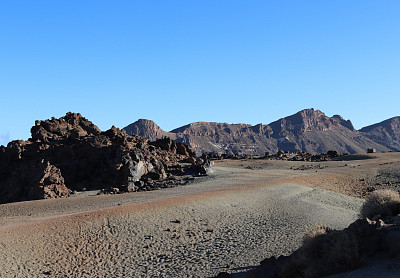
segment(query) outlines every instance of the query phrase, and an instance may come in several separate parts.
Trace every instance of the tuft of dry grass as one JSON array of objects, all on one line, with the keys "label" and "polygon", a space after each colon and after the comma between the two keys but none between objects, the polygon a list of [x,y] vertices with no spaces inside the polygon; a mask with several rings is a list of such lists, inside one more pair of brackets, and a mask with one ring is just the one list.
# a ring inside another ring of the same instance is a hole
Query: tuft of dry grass
[{"label": "tuft of dry grass", "polygon": [[324,226],[319,226],[319,225],[314,228],[306,232],[306,233],[303,238],[303,244],[307,244],[311,240],[320,235],[326,234],[332,231],[332,229],[328,227]]},{"label": "tuft of dry grass", "polygon": [[390,189],[380,189],[382,190],[377,190],[373,192],[368,196],[361,209],[360,216],[363,218],[367,217],[371,218],[379,214],[383,217],[396,215],[400,212],[399,208],[400,202],[400,197],[398,192]]}]

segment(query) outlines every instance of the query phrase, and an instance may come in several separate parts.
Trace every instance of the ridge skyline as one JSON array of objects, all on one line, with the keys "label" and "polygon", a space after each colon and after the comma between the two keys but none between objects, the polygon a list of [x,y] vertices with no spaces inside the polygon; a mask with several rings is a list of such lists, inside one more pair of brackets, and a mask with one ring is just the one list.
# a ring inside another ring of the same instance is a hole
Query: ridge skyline
[{"label": "ridge skyline", "polygon": [[359,153],[366,152],[369,148],[375,149],[379,152],[394,151],[400,150],[400,117],[396,116],[377,123],[373,123],[358,130],[354,128],[351,120],[346,120],[341,116],[336,114],[331,117],[326,116],[321,110],[311,108],[302,110],[294,114],[287,116],[266,124],[262,123],[254,125],[244,123],[236,124],[213,122],[193,122],[166,132],[152,120],[140,119],[123,128],[127,133],[142,136],[152,141],[164,137],[168,137],[179,142],[183,142],[190,146],[198,154],[213,152],[239,154],[251,154],[262,155],[266,152],[274,152],[281,150],[294,152],[325,153],[330,150],[335,150],[341,153]]},{"label": "ridge skyline", "polygon": [[[226,123],[231,125],[240,124],[244,124],[254,126],[261,124],[266,125],[283,118],[288,117],[286,116],[278,117],[268,123],[264,122],[252,123],[247,123],[244,121],[240,122],[216,121],[199,121],[187,122],[181,125],[173,125],[170,120],[168,125],[172,128],[163,128],[164,124],[154,119],[142,117],[136,118],[138,119],[149,120],[154,122],[164,131],[171,132],[176,129],[183,127],[190,124],[197,123]],[[24,126],[28,126],[23,129],[22,128],[18,130],[18,134],[22,134],[24,135],[14,136],[7,130],[0,130],[0,145],[6,146],[10,141],[17,140],[27,140],[30,135],[29,131],[34,122],[37,118],[35,119],[30,119],[25,121]],[[105,123],[97,120],[98,125],[101,130],[107,130],[113,125],[121,129],[127,126],[126,124],[129,120],[119,118],[113,120],[109,118],[109,123]],[[369,123],[360,127],[354,124],[354,118],[349,118],[356,130],[360,130],[369,126],[383,122],[400,116],[396,115],[390,117],[386,119],[381,119],[375,122]],[[313,109],[316,111],[321,111],[323,114],[328,115],[328,113],[325,113],[322,109],[318,108],[304,108],[295,113],[289,115],[294,115],[302,111],[307,110]],[[62,116],[66,113],[57,113],[54,115],[48,115],[40,118],[40,119],[55,117],[57,118]],[[92,113],[80,113],[89,118],[97,119],[92,116],[91,117]],[[331,113],[333,118],[336,114],[342,117],[342,113]],[[80,111],[70,111],[73,112],[82,112]],[[166,117],[164,117],[164,122],[165,121]]]},{"label": "ridge skyline", "polygon": [[[321,112],[328,117],[334,118],[332,117],[338,116],[344,119],[341,114],[333,114],[332,116],[328,116],[325,112],[320,109],[310,108],[305,108],[303,109],[298,111],[298,112],[279,118],[268,123],[266,122],[259,122],[255,124],[243,122],[230,122],[224,121],[226,122],[212,121],[196,121],[187,123],[171,129],[165,129],[161,127],[162,126],[158,124],[158,122],[152,119],[148,118],[138,118],[136,121],[144,120],[154,122],[158,126],[164,131],[168,132],[172,132],[177,129],[193,124],[200,123],[217,123],[221,124],[238,125],[246,125],[255,126],[260,124],[264,125],[268,125],[283,118],[295,115],[300,112],[310,110],[319,111]],[[359,127],[354,126],[353,119],[348,119],[353,125],[355,129],[359,131],[366,128],[395,118],[400,117],[400,115],[395,115],[395,116],[372,123],[367,124],[363,126]],[[126,125],[124,128],[127,127]]]}]

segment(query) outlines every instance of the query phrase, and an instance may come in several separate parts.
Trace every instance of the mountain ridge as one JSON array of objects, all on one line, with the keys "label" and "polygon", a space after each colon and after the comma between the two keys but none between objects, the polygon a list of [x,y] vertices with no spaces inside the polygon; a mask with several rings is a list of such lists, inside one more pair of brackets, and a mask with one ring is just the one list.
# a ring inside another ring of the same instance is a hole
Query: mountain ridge
[{"label": "mountain ridge", "polygon": [[400,150],[400,116],[396,116],[380,122],[375,124],[369,125],[359,130],[364,133],[365,133],[367,137],[374,141],[378,141],[386,145],[393,150]]},{"label": "mountain ridge", "polygon": [[157,124],[147,119],[144,125],[143,119],[134,122],[123,129],[129,134],[135,134],[153,140],[163,137],[168,137],[179,142],[183,142],[189,145],[198,154],[210,152],[263,155],[265,152],[290,151],[316,153],[322,153],[333,149],[341,153],[350,153],[365,152],[371,147],[379,152],[386,151],[396,151],[400,149],[400,117],[396,117],[356,130],[350,120],[346,120],[339,115],[327,116],[322,111],[311,108],[302,110],[294,114],[279,119],[268,124],[260,124],[252,125],[243,123],[235,124],[212,122],[194,122],[174,129],[169,132],[163,131]]}]

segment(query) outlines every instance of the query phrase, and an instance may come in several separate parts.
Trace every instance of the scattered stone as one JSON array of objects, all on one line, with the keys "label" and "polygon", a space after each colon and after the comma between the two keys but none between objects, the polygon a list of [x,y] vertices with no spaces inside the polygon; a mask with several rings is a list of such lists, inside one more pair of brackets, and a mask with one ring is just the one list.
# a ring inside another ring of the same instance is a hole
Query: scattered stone
[{"label": "scattered stone", "polygon": [[236,160],[241,159],[241,160],[250,159],[278,160],[297,161],[319,162],[324,161],[340,160],[340,158],[348,154],[339,155],[338,151],[329,151],[325,154],[313,154],[302,152],[284,152],[280,150],[275,154],[271,154],[267,151],[264,156],[261,157],[252,155],[246,155],[219,153],[203,153],[201,159],[215,160],[234,159]]}]

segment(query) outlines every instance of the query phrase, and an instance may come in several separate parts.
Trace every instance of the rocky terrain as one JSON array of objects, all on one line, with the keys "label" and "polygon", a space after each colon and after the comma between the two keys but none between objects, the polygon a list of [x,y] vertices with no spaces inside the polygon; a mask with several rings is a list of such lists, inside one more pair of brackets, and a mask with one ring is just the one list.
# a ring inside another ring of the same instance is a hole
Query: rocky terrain
[{"label": "rocky terrain", "polygon": [[[269,278],[289,277],[310,278],[325,277],[336,274],[336,277],[342,277],[343,272],[351,272],[347,277],[365,277],[364,273],[369,271],[370,277],[399,277],[398,263],[400,247],[398,240],[400,236],[400,197],[397,191],[390,189],[381,189],[370,194],[360,210],[360,218],[343,230],[337,230],[324,226],[317,226],[306,233],[303,240],[303,245],[289,256],[271,257],[263,260],[258,267],[248,272],[232,276],[225,272],[218,275],[218,277],[234,277]],[[378,264],[380,269],[371,273],[371,266],[377,266]]]},{"label": "rocky terrain", "polygon": [[153,122],[149,120],[138,120],[123,129],[129,134],[136,134],[151,139],[167,136],[179,142],[184,142],[198,154],[213,152],[217,153],[263,155],[267,152],[275,153],[279,150],[294,152],[325,153],[333,149],[341,153],[364,153],[369,149],[374,149],[379,152],[386,151],[396,151],[400,149],[400,129],[398,117],[358,130],[354,128],[350,120],[344,120],[339,114],[329,117],[319,110],[305,109],[293,115],[278,120],[267,125],[259,124],[254,126],[247,124],[234,124],[207,122],[195,122],[168,132],[164,131]]},{"label": "rocky terrain", "polygon": [[356,270],[365,266],[376,264],[377,256],[381,261],[386,260],[390,264],[382,266],[378,273],[374,272],[374,277],[398,277],[399,272],[398,269],[391,271],[390,266],[398,267],[398,254],[400,250],[400,244],[397,242],[400,237],[400,215],[386,217],[382,219],[381,215],[377,215],[373,221],[367,218],[363,219],[359,219],[343,230],[335,230],[325,227],[318,227],[314,230],[306,234],[303,245],[289,256],[271,257],[263,260],[257,268],[245,274],[230,275],[226,272],[220,273],[217,277],[224,278],[234,277],[251,278],[273,278],[286,277],[309,278],[325,277],[336,274],[339,277],[344,277],[340,273],[355,271],[347,277],[366,277],[363,275],[357,275]]},{"label": "rocky terrain", "polygon": [[186,182],[181,177],[206,174],[206,168],[200,163],[205,161],[195,160],[195,155],[185,143],[177,143],[168,138],[161,139],[151,142],[147,139],[137,136],[129,136],[123,130],[113,127],[104,132],[87,119],[76,113],[67,113],[63,118],[40,121],[36,121],[31,130],[32,137],[27,141],[20,140],[10,142],[6,147],[0,146],[0,203],[47,198],[55,198],[66,197],[76,191],[101,190],[106,193],[130,192],[155,189],[174,186]]},{"label": "rocky terrain", "polygon": [[[369,195],[369,180],[379,188],[398,185],[400,164],[400,152],[353,155],[347,160],[331,160],[315,162],[278,159],[223,159],[213,161],[217,171],[206,176],[202,176],[184,186],[122,194],[88,196],[82,195],[69,198],[38,200],[0,204],[0,272],[3,277],[213,277],[223,272],[233,275],[246,275],[245,270],[253,269],[263,261],[264,266],[276,264],[274,259],[264,260],[273,256],[281,261],[300,248],[308,231],[315,231],[314,235],[323,234],[322,242],[339,242],[331,239],[342,238],[340,232],[357,220],[365,197]],[[370,217],[372,222],[358,221],[343,238],[351,238],[364,228],[379,239],[382,234],[398,228],[395,224],[399,217],[381,217]],[[399,260],[385,255],[381,264],[376,264],[374,255],[363,267],[375,267],[368,275],[356,276],[352,273],[334,277],[382,277],[382,273],[392,273],[392,277],[400,277]],[[285,271],[303,269],[302,260],[294,260]],[[375,247],[371,238],[359,245],[370,247]],[[322,252],[310,252],[324,255],[326,250],[335,245],[326,244]],[[297,253],[301,258],[309,253],[305,250]],[[311,244],[312,250],[318,249],[318,245]],[[381,227],[389,227],[384,232]],[[389,241],[377,241],[383,244]]]}]

